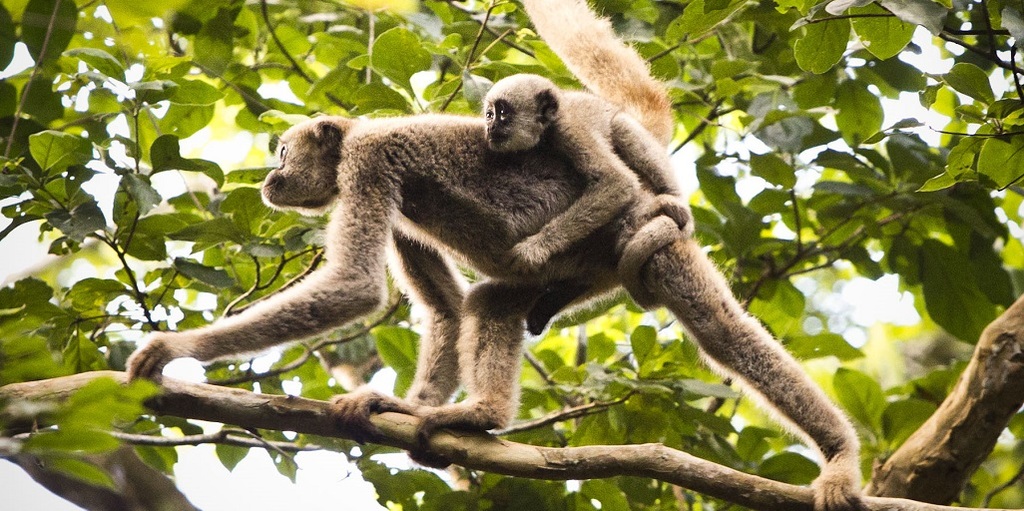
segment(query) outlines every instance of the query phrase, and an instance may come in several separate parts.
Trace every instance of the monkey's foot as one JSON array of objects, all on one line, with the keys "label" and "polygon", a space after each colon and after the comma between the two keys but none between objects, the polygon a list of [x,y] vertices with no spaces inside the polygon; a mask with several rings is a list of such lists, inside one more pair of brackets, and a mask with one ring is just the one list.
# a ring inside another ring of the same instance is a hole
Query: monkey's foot
[{"label": "monkey's foot", "polygon": [[676,223],[684,238],[688,238],[692,236],[695,228],[689,204],[680,197],[670,194],[662,194],[656,196],[652,202],[650,218],[654,218],[660,215],[668,216]]},{"label": "monkey's foot", "polygon": [[414,407],[396,398],[370,390],[363,388],[353,392],[336,396],[332,399],[331,414],[334,421],[342,432],[361,444],[381,438],[381,432],[370,420],[371,415],[387,412],[395,412],[409,414],[414,414]]},{"label": "monkey's foot", "polygon": [[501,413],[494,407],[472,400],[426,409],[419,414],[421,420],[417,432],[417,440],[420,448],[409,453],[411,458],[424,465],[436,468],[444,468],[452,462],[429,449],[429,438],[440,429],[447,429],[478,431],[486,431],[504,426],[508,420],[508,413]]},{"label": "monkey's foot", "polygon": [[170,361],[184,356],[187,351],[187,338],[180,334],[169,332],[158,332],[150,335],[147,344],[133,353],[126,362],[126,369],[130,380],[144,378],[159,382],[162,377],[162,370]]},{"label": "monkey's foot", "polygon": [[815,492],[815,511],[865,511],[866,508],[861,498],[861,490],[859,484],[859,471],[855,466],[851,467],[834,460],[824,466],[818,478],[813,482],[812,486]]}]

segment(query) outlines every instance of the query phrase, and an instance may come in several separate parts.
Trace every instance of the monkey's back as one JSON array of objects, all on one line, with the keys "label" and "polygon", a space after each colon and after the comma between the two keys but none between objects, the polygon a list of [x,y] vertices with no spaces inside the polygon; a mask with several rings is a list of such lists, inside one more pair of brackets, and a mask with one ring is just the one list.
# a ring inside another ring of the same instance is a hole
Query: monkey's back
[{"label": "monkey's back", "polygon": [[[492,277],[524,277],[510,274],[504,259],[506,253],[516,242],[538,230],[577,199],[586,185],[585,179],[560,152],[544,145],[527,152],[508,154],[496,153],[487,149],[483,122],[476,117],[445,115],[421,115],[410,117],[364,121],[345,138],[345,155],[372,155],[373,177],[397,181],[400,198],[400,210],[405,219],[400,228],[417,238],[451,252],[464,262]],[[619,226],[611,225],[594,234],[573,250],[558,256],[544,272],[528,279],[543,281],[590,273],[605,273],[614,266],[614,242]]]}]

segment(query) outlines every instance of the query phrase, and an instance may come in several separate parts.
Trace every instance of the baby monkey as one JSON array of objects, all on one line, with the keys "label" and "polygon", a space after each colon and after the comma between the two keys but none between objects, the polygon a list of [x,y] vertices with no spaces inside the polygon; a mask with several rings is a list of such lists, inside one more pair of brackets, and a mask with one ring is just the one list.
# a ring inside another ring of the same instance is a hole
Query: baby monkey
[{"label": "baby monkey", "polygon": [[[585,178],[587,183],[582,195],[565,211],[511,249],[508,258],[512,268],[528,272],[540,267],[553,255],[566,250],[612,220],[627,207],[648,204],[647,218],[665,215],[675,221],[685,237],[693,234],[693,221],[687,204],[680,197],[665,150],[640,124],[616,106],[590,93],[560,89],[549,79],[533,74],[518,74],[497,81],[484,98],[487,143],[493,151],[505,153],[527,151],[543,143],[566,157]],[[527,328],[533,334],[539,334],[554,315],[589,290],[588,283],[563,281],[551,285],[532,307],[527,319]]]}]

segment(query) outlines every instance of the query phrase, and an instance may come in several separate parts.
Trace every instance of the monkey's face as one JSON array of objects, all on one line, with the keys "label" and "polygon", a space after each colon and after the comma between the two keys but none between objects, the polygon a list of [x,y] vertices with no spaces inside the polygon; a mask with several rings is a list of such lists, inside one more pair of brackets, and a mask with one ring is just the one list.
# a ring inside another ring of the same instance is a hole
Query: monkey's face
[{"label": "monkey's face", "polygon": [[266,204],[277,209],[293,209],[305,214],[319,214],[331,206],[338,194],[338,168],[341,158],[343,131],[350,121],[342,118],[318,118],[292,127],[281,136],[278,148],[279,166],[267,175],[262,187],[262,196]]},{"label": "monkey's face", "polygon": [[544,128],[536,119],[521,108],[516,108],[513,102],[500,98],[487,103],[485,107],[486,137],[490,149],[499,152],[516,152],[528,150],[536,146],[540,141]]},{"label": "monkey's face", "polygon": [[486,123],[486,137],[489,148],[497,152],[515,152],[528,150],[537,146],[551,123],[557,108],[557,101],[554,96],[555,85],[546,79],[535,75],[512,75],[501,80],[494,85],[484,99],[484,115]]}]

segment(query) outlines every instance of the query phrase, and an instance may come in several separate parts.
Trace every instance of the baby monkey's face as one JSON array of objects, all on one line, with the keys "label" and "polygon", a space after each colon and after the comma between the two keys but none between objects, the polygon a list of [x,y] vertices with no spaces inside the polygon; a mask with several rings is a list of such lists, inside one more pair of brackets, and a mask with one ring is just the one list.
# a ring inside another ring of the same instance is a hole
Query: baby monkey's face
[{"label": "baby monkey's face", "polygon": [[292,127],[282,135],[277,150],[279,166],[268,174],[262,186],[262,196],[265,203],[276,209],[291,209],[306,214],[321,214],[332,204],[339,192],[337,181],[342,145],[342,127],[330,118],[318,118]]},{"label": "baby monkey's face", "polygon": [[486,124],[486,136],[489,149],[498,152],[516,152],[530,150],[539,144],[543,135],[552,122],[551,117],[557,109],[551,109],[553,84],[548,80],[532,75],[515,75],[499,81],[493,86],[484,99],[484,116]]}]

